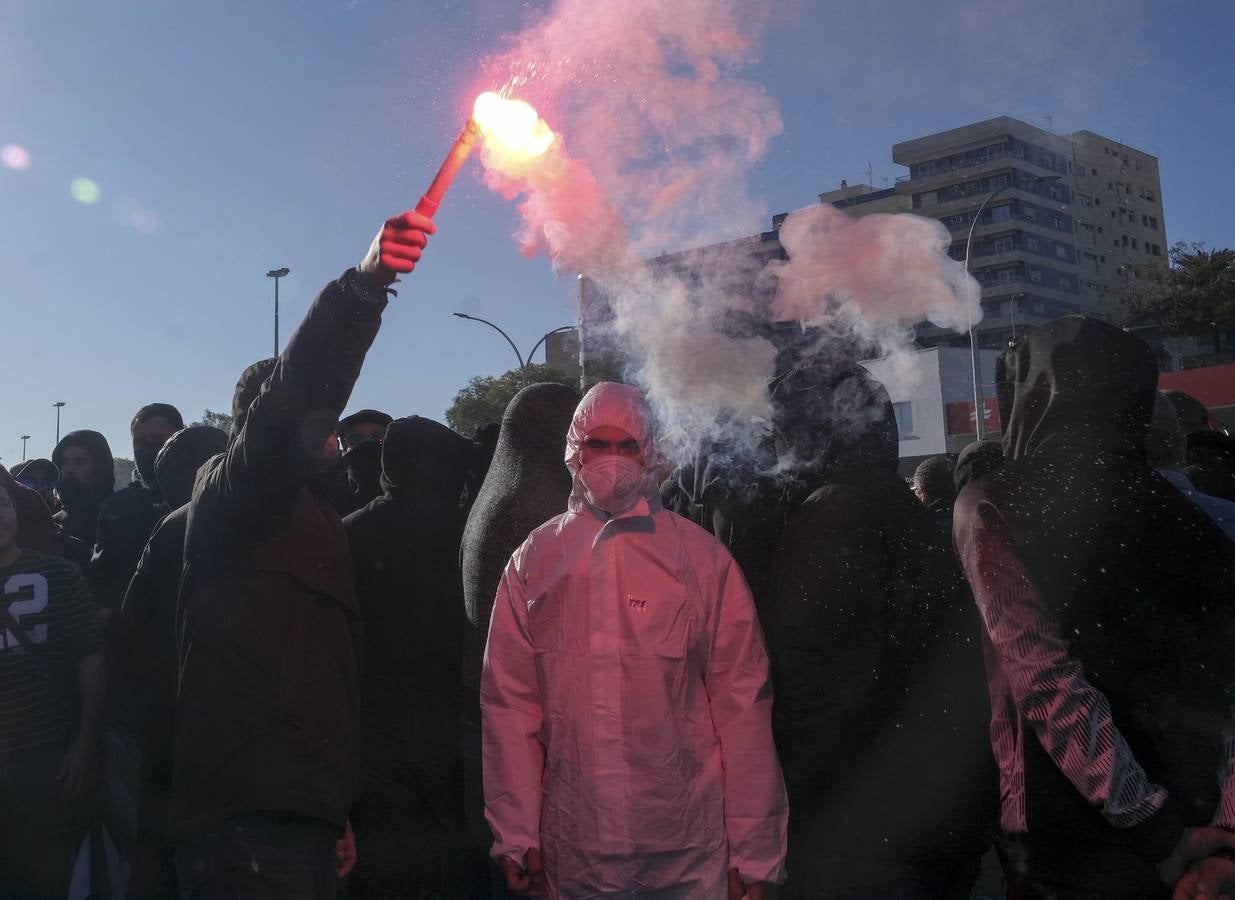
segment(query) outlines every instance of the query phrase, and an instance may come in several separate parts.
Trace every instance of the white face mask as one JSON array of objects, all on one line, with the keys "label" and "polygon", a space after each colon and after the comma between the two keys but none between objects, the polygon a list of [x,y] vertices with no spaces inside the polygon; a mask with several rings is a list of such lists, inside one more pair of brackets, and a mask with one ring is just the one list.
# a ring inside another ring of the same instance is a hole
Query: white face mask
[{"label": "white face mask", "polygon": [[640,461],[619,455],[607,455],[594,458],[579,470],[578,477],[584,491],[585,500],[593,506],[612,515],[619,515],[634,506],[642,494],[646,471]]}]

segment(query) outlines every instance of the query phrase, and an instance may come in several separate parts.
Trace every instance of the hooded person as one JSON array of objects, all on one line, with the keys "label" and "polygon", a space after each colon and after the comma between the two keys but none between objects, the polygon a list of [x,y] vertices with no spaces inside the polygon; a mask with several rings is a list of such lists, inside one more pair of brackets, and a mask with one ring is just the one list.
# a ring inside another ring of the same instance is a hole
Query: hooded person
[{"label": "hooded person", "polygon": [[783,881],[787,806],[771,730],[771,693],[766,652],[750,592],[730,553],[706,531],[661,507],[655,481],[658,462],[649,411],[641,394],[629,385],[601,382],[578,405],[567,437],[565,459],[573,481],[567,510],[533,531],[508,562],[494,605],[481,683],[486,812],[495,840],[492,850],[514,892],[542,889],[552,898],[641,896],[650,898],[768,896],[770,883]]},{"label": "hooded person", "polygon": [[0,464],[0,487],[7,491],[15,507],[17,518],[16,544],[20,547],[42,553],[58,556],[64,555],[53,521],[51,513],[39,492],[23,483],[18,473],[24,471],[20,465],[11,474]]},{"label": "hooded person", "polygon": [[[408,896],[441,896],[444,890],[460,891],[461,852],[465,831],[460,736],[462,643],[465,623],[458,551],[465,519],[459,501],[469,471],[471,442],[438,422],[416,416],[394,420],[386,430],[382,454],[382,495],[344,519],[366,637],[362,683],[361,788],[353,813],[359,864],[349,883],[349,895],[365,900],[391,900]],[[409,635],[417,638],[417,652],[408,652]],[[466,891],[448,896],[472,896]]]},{"label": "hooded person", "polygon": [[347,488],[339,506],[340,515],[345,516],[361,508],[382,494],[382,448],[386,429],[392,420],[390,415],[376,410],[363,409],[352,413],[340,420],[338,430],[342,454],[339,461],[347,482]]},{"label": "hooded person", "polygon": [[161,447],[154,461],[152,478],[171,511],[158,522],[144,548],[117,615],[113,617],[109,637],[112,650],[113,692],[113,721],[119,721],[132,735],[140,752],[138,779],[136,829],[130,855],[132,875],[128,887],[130,900],[153,900],[176,895],[175,867],[167,832],[167,808],[172,768],[171,757],[177,681],[176,646],[176,614],[189,500],[198,471],[210,458],[226,450],[227,433],[210,426],[194,425],[175,432]]},{"label": "hooded person", "polygon": [[793,898],[908,897],[968,898],[986,850],[996,801],[993,761],[986,736],[989,709],[983,685],[978,621],[946,537],[898,474],[898,436],[894,412],[886,391],[860,367],[833,363],[829,376],[818,380],[813,414],[778,432],[778,454],[801,462],[795,476],[796,509],[776,546],[772,600],[767,617],[776,693],[774,720],[791,810],[787,890]]},{"label": "hooded person", "polygon": [[362,262],[323,288],[279,357],[255,364],[242,374],[233,402],[234,421],[226,450],[207,461],[197,476],[188,509],[177,621],[179,678],[168,833],[175,844],[181,894],[193,897],[264,895],[299,900],[334,900],[338,879],[354,865],[354,844],[346,821],[355,797],[359,762],[361,623],[346,534],[337,513],[321,495],[321,478],[338,456],[337,423],[380,326],[390,283],[416,266],[434,224],[420,213],[409,212],[387,220]]},{"label": "hooded person", "polygon": [[1235,541],[1235,502],[1197,491],[1182,469],[1186,463],[1187,441],[1175,405],[1162,391],[1156,397],[1148,446],[1149,461],[1165,479],[1180,491],[1215,521],[1231,539]]},{"label": "hooded person", "polygon": [[59,479],[59,470],[49,459],[38,458],[22,462],[13,468],[12,475],[20,484],[37,492],[44,501],[50,513],[54,513],[59,506],[55,493],[56,485]]},{"label": "hooded person", "polygon": [[1083,317],[1067,317],[1041,327],[996,362],[996,385],[1008,464],[965,488],[955,505],[954,542],[983,620],[992,714],[991,737],[1000,770],[1005,867],[1013,890],[1026,897],[1167,897],[1178,882],[1233,863],[1207,856],[1234,843],[1235,793],[1223,732],[1230,727],[1230,687],[1235,681],[1231,597],[1235,587],[1235,553],[1219,527],[1153,470],[1145,452],[1158,376],[1153,354],[1140,340],[1110,325]]},{"label": "hooded person", "polygon": [[185,426],[177,408],[165,403],[153,403],[142,407],[134,416],[130,429],[137,475],[132,483],[109,496],[100,507],[97,531],[91,563],[90,579],[96,602],[106,609],[113,610],[119,607],[142,552],[156,524],[169,510],[157,483],[155,471],[155,460],[159,451],[170,436]]},{"label": "hooded person", "polygon": [[570,422],[580,398],[572,388],[554,382],[527,385],[511,400],[504,412],[493,454],[468,515],[460,548],[466,620],[462,671],[466,805],[469,827],[478,858],[479,893],[489,892],[485,880],[491,872],[487,852],[492,839],[483,817],[479,688],[488,626],[501,577],[509,558],[533,529],[565,510],[571,490],[570,474],[561,463]]},{"label": "hooded person", "polygon": [[52,460],[61,474],[55,488],[62,507],[53,517],[65,555],[79,566],[87,576],[96,536],[100,509],[104,501],[113,493],[115,480],[113,455],[105,437],[97,431],[79,430],[66,434],[53,449]]},{"label": "hooded person", "polygon": [[958,455],[954,466],[953,477],[955,488],[957,494],[970,483],[1001,467],[1004,463],[1003,447],[999,441],[985,440],[970,443],[963,448]]}]

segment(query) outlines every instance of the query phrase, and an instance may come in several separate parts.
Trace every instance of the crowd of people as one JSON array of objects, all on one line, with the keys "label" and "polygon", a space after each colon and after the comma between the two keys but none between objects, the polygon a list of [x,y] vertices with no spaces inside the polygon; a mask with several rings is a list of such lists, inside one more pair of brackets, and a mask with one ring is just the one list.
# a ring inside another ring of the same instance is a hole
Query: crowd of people
[{"label": "crowd of people", "polygon": [[529,897],[968,899],[985,856],[998,854],[1009,898],[1217,898],[1235,893],[1235,442],[1193,397],[1159,392],[1153,353],[1136,338],[1101,321],[1072,316],[1039,328],[1003,353],[995,372],[1003,435],[900,473],[896,421],[887,393],[856,361],[819,353],[792,361],[772,385],[775,417],[765,459],[751,466],[716,446],[676,469],[661,459],[647,399],[633,386],[602,381],[582,395],[557,383],[524,387],[496,424],[469,439],[428,418],[344,411],[399,277],[414,270],[434,225],[412,211],[387,220],[362,261],[324,288],[280,356],[250,365],[235,387],[231,432],[185,423],[174,405],[148,402],[131,420],[135,478],[115,491],[112,451],[98,431],[71,431],[43,458],[0,473],[0,900],[56,898],[364,900]]}]

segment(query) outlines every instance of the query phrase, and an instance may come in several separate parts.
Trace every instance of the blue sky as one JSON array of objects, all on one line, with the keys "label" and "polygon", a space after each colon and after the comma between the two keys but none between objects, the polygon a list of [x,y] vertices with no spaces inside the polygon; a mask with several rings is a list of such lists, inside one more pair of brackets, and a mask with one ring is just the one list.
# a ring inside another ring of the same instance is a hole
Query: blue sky
[{"label": "blue sky", "polygon": [[[54,400],[66,400],[62,431],[90,427],[104,431],[118,455],[130,455],[127,422],[140,404],[173,402],[190,418],[207,408],[227,409],[238,372],[272,350],[272,291],[267,269],[290,266],[281,294],[285,340],[320,286],[360,258],[384,217],[414,205],[458,130],[481,81],[479,62],[522,26],[529,7],[509,0],[299,0],[187,2],[0,0],[0,145],[17,144],[30,152],[27,170],[0,167],[0,313],[6,376],[0,396],[0,462],[21,460],[20,434],[29,433],[29,455],[49,455],[55,428]],[[760,62],[746,72],[779,100],[785,130],[751,174],[751,191],[773,212],[801,207],[842,180],[863,181],[868,160],[877,186],[903,173],[889,158],[895,142],[1004,113],[1061,131],[1089,128],[1160,157],[1168,238],[1235,247],[1232,182],[1226,170],[1235,138],[1231,101],[1235,72],[1227,44],[1235,19],[1232,2],[1040,1],[1034,4],[798,1],[778,4]],[[547,330],[573,321],[572,278],[556,278],[545,259],[524,259],[511,238],[518,225],[514,205],[486,191],[474,162],[449,194],[424,262],[393,301],[350,404],[438,418],[468,377],[510,369],[514,355],[494,332],[449,316],[456,309],[497,320],[526,350]],[[70,196],[70,182],[84,176],[101,188],[97,203],[83,205]],[[767,228],[766,221],[734,222],[733,234]]]}]

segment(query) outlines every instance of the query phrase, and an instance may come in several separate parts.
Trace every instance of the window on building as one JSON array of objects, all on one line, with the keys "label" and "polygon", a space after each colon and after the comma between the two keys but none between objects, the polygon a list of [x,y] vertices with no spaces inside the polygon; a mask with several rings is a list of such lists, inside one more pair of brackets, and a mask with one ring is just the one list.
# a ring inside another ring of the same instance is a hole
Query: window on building
[{"label": "window on building", "polygon": [[1094,198],[1093,202],[1095,207],[1096,206],[1100,206],[1101,202],[1100,198]]},{"label": "window on building", "polygon": [[1125,234],[1122,237],[1122,245],[1126,247],[1129,245],[1129,236]]},{"label": "window on building", "polygon": [[901,440],[905,439],[913,436],[913,417],[912,404],[909,402],[892,403],[896,421],[897,429]]},{"label": "window on building", "polygon": [[1061,244],[1056,244],[1054,249],[1056,257],[1062,259],[1068,259],[1069,255],[1067,247]]},{"label": "window on building", "polygon": [[1008,284],[1013,282],[1015,273],[1015,269],[1000,269],[997,274],[997,282],[1000,284]]},{"label": "window on building", "polygon": [[1125,191],[1125,195],[1130,196],[1131,191],[1130,190],[1130,184],[1125,183],[1124,185]]},{"label": "window on building", "polygon": [[1025,235],[1025,245],[1027,250],[1037,251],[1039,248],[1039,242],[1038,238],[1030,235]]},{"label": "window on building", "polygon": [[1130,240],[1131,246],[1134,250],[1138,249],[1138,240],[1133,236]]},{"label": "window on building", "polygon": [[1024,204],[1022,207],[1022,217],[1027,221],[1036,221],[1037,215],[1037,208],[1031,204]]},{"label": "window on building", "polygon": [[1095,168],[1091,168],[1091,175],[1096,176],[1098,175],[1098,170]]},{"label": "window on building", "polygon": [[1112,182],[1108,182],[1108,190],[1114,190],[1114,185]]},{"label": "window on building", "polygon": [[993,242],[993,251],[995,254],[1012,252],[1014,248],[1014,243],[1011,237],[996,238]]},{"label": "window on building", "polygon": [[1146,190],[1146,200],[1150,202],[1154,202],[1155,198],[1153,192]]},{"label": "window on building", "polygon": [[1111,152],[1109,147],[1104,147],[1104,154],[1107,155],[1111,155]]},{"label": "window on building", "polygon": [[[1005,187],[1009,182],[1009,176],[1005,174],[996,176],[990,179],[990,189],[993,190]],[[975,181],[974,185],[976,190],[977,183]]]},{"label": "window on building", "polygon": [[1051,220],[1052,226],[1057,229],[1063,228],[1063,222],[1062,218],[1058,215],[1052,214]]},{"label": "window on building", "polygon": [[1142,225],[1146,227],[1148,226],[1148,216],[1144,214],[1141,214]]},{"label": "window on building", "polygon": [[1052,183],[1048,187],[1048,191],[1051,198],[1055,199],[1059,199],[1062,193],[1058,184]]},{"label": "window on building", "polygon": [[1100,255],[1100,260],[1101,264],[1106,262],[1106,258],[1103,254],[1101,257]]},{"label": "window on building", "polygon": [[1102,226],[1098,226],[1097,229],[1098,234],[1102,234],[1103,230]]},{"label": "window on building", "polygon": [[1153,229],[1158,229],[1158,222],[1156,218],[1151,216],[1149,219],[1149,227]]},{"label": "window on building", "polygon": [[1010,206],[1005,204],[991,209],[991,221],[997,222],[1009,220],[1011,216],[1010,213]]},{"label": "window on building", "polygon": [[1069,276],[1060,276],[1058,280],[1059,289],[1071,291],[1073,287],[1072,280]]},{"label": "window on building", "polygon": [[1042,284],[1042,274],[1041,269],[1034,267],[1028,267],[1028,278],[1030,282],[1037,284]]}]

